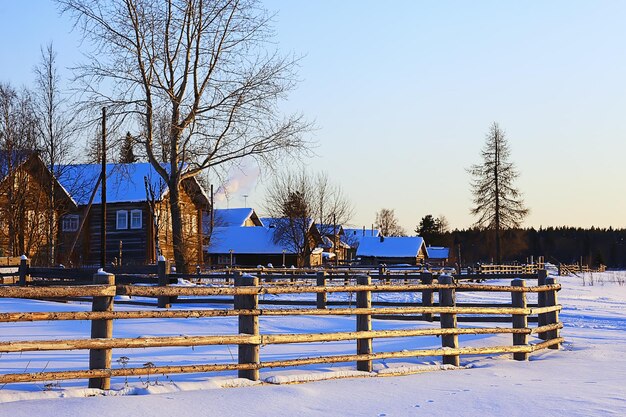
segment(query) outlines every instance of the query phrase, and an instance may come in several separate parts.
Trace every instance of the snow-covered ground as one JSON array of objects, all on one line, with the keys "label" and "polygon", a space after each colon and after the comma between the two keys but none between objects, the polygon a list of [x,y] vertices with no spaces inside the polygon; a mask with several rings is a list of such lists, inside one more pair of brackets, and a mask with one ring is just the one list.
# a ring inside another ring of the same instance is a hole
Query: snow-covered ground
[{"label": "snow-covered ground", "polygon": [[[268,369],[260,374],[265,383],[255,384],[235,378],[235,373],[174,375],[129,380],[115,379],[111,393],[87,390],[85,380],[0,386],[0,416],[136,416],[273,416],[277,415],[374,416],[450,415],[467,416],[523,416],[536,415],[559,416],[626,416],[626,272],[607,272],[600,274],[586,275],[584,280],[575,276],[562,278],[563,289],[559,294],[566,342],[560,351],[546,350],[533,354],[528,362],[513,361],[509,355],[462,357],[462,369],[448,370],[440,366],[440,357],[376,362],[374,376],[356,372],[354,364],[314,365],[294,370]],[[236,318],[212,318],[208,319],[116,321],[114,328],[115,337],[208,334],[231,334],[236,332]],[[156,365],[232,362],[236,357],[236,347],[186,348],[115,350],[113,361],[127,355],[130,366],[139,366],[151,360]],[[88,353],[81,351],[1,354],[0,365],[3,373],[86,368]],[[0,340],[22,340],[88,337],[89,322],[38,322],[0,325]],[[341,331],[354,329],[354,317],[262,317],[261,331],[281,333],[328,330]],[[333,354],[354,353],[354,342],[264,346],[260,355],[264,360]],[[89,309],[89,305],[52,303],[36,301],[0,300],[0,311],[71,311]],[[437,338],[376,339],[374,350],[397,350],[440,346]],[[510,335],[461,337],[461,346],[510,344]],[[423,323],[374,320],[374,329],[429,326]],[[385,376],[389,373],[422,370],[422,372],[399,376]],[[310,382],[299,384],[280,384],[293,380]]]}]

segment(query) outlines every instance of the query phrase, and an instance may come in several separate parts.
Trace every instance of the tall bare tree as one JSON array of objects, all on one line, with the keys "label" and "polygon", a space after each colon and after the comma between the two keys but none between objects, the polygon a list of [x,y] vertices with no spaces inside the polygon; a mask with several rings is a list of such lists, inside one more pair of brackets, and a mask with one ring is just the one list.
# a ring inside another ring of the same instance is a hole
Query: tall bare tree
[{"label": "tall bare tree", "polygon": [[493,229],[495,236],[495,259],[497,263],[501,263],[501,231],[505,229],[516,228],[520,226],[522,221],[529,211],[524,205],[521,193],[513,184],[519,175],[514,163],[510,161],[510,149],[504,132],[495,121],[491,126],[486,138],[485,144],[481,152],[482,162],[474,165],[468,170],[472,177],[471,185],[472,189],[474,206],[470,212],[474,215],[479,217],[474,226],[483,229]]},{"label": "tall bare tree", "polygon": [[[181,206],[181,181],[205,170],[221,166],[245,157],[254,157],[261,163],[269,163],[282,156],[301,152],[307,146],[301,135],[309,127],[300,114],[283,118],[277,105],[295,85],[296,59],[283,57],[269,50],[273,34],[267,12],[254,0],[57,0],[63,11],[71,14],[88,39],[95,45],[87,64],[79,68],[79,74],[89,92],[88,101],[101,107],[108,106],[111,114],[120,114],[134,119],[145,131],[137,140],[143,144],[148,160],[168,185],[172,221],[175,261],[181,271],[186,267]],[[168,114],[168,153],[164,162],[159,154],[164,148],[155,142],[156,117],[160,114]],[[114,85],[113,91],[107,94],[95,87],[105,81]]]},{"label": "tall bare tree", "polygon": [[[311,245],[306,239],[311,223],[318,223],[321,235],[336,235],[339,226],[348,222],[353,214],[353,207],[340,186],[331,182],[326,173],[311,174],[303,170],[296,173],[290,172],[277,173],[267,188],[263,209],[270,216],[280,219],[275,224],[277,241],[299,254],[302,264],[310,254]],[[333,243],[338,246],[338,241]]]},{"label": "tall bare tree", "polygon": [[56,208],[55,195],[56,191],[54,178],[59,178],[64,165],[71,161],[73,147],[70,139],[75,130],[74,116],[68,110],[66,97],[62,94],[61,83],[56,64],[57,55],[51,43],[41,50],[41,61],[35,68],[35,79],[36,83],[35,98],[36,104],[34,108],[37,116],[39,150],[43,160],[49,168],[53,178],[50,184],[47,213],[48,233],[48,263],[53,264],[55,260],[55,246],[58,221],[55,217]]},{"label": "tall bare tree", "polygon": [[400,225],[398,220],[395,214],[395,209],[390,209],[384,208],[376,213],[376,224],[382,236],[389,237],[405,236],[407,234],[404,230]]},{"label": "tall bare tree", "polygon": [[34,214],[45,208],[45,204],[34,195],[28,192],[29,188],[28,176],[20,167],[35,152],[37,136],[37,120],[34,114],[34,105],[32,93],[25,89],[18,91],[8,84],[0,83],[0,177],[1,181],[0,194],[4,209],[0,211],[0,238],[8,250],[8,256],[17,256],[31,253],[31,245],[42,241],[46,236],[32,236],[35,231],[41,231],[41,217]]}]

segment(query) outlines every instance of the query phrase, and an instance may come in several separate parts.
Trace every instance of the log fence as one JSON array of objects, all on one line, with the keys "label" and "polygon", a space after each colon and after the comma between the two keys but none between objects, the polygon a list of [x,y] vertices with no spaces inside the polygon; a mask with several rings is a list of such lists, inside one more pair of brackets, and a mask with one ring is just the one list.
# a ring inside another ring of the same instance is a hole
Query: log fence
[{"label": "log fence", "polygon": [[[8,383],[73,379],[89,379],[89,387],[110,389],[110,378],[158,374],[198,373],[236,370],[241,377],[259,381],[261,369],[347,362],[355,362],[358,370],[372,372],[374,360],[440,356],[445,364],[459,365],[461,356],[512,353],[515,360],[527,360],[530,353],[547,348],[558,349],[563,340],[559,334],[562,324],[559,320],[560,306],[557,302],[558,283],[541,272],[536,276],[537,285],[527,285],[525,280],[516,277],[509,285],[456,282],[451,276],[442,275],[434,284],[432,275],[424,274],[411,281],[420,283],[388,282],[386,277],[373,282],[372,275],[350,276],[347,284],[343,273],[340,284],[331,284],[329,274],[317,270],[306,286],[294,281],[290,286],[264,282],[264,278],[235,272],[230,278],[234,285],[188,286],[171,286],[168,279],[159,279],[154,286],[119,284],[113,274],[97,273],[91,285],[42,287],[30,285],[14,286],[0,286],[0,298],[17,298],[34,299],[91,297],[93,311],[57,312],[0,312],[0,324],[36,321],[91,320],[91,338],[56,340],[0,340],[0,353],[7,353],[64,350],[90,350],[89,369],[42,372],[2,373],[2,356],[0,356],[0,384]],[[238,345],[237,363],[228,363],[114,368],[111,363],[112,351],[116,349],[186,346]],[[187,318],[212,318],[217,317],[238,317],[238,333],[225,335],[173,336],[124,338],[112,337],[115,320]],[[259,317],[286,317],[309,316],[355,316],[355,331],[286,334],[264,333]],[[331,342],[356,341],[355,354],[328,355],[291,359],[263,360],[262,346],[278,344]],[[425,337],[441,336],[441,347],[395,351],[375,351],[372,343],[375,339]],[[232,297],[233,308],[170,310],[167,302],[178,297],[203,297],[208,296]],[[315,295],[314,308],[259,308],[259,297],[265,295]],[[373,330],[372,321],[379,317],[399,317],[414,314],[425,322],[440,321],[438,327]],[[138,297],[156,297],[161,309],[115,311],[113,307],[115,295]],[[417,293],[421,295],[421,303],[376,308],[372,302],[372,293]],[[511,344],[479,347],[460,346],[458,336],[512,334]],[[465,292],[510,295],[509,302],[477,305],[456,302],[459,294]],[[505,327],[459,327],[460,318],[470,316],[479,322],[498,316],[508,318],[509,325]],[[356,293],[355,306],[330,308],[326,296],[336,293]],[[530,305],[526,297],[530,294],[538,294],[538,305]],[[537,326],[529,327],[530,316],[542,317]]]}]

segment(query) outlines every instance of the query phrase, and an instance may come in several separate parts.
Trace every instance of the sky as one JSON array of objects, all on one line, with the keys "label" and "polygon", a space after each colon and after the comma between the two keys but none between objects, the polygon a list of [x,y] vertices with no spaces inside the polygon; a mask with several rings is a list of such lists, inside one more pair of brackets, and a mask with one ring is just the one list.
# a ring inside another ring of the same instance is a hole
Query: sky
[{"label": "sky", "polygon": [[[284,53],[303,55],[298,72],[301,82],[282,106],[286,113],[300,112],[317,127],[310,137],[316,144],[314,155],[305,161],[309,171],[324,171],[340,186],[355,206],[354,227],[371,226],[379,209],[394,208],[401,224],[410,234],[426,214],[446,217],[452,229],[469,227],[475,220],[470,214],[472,199],[467,168],[480,161],[480,152],[490,125],[496,121],[505,130],[520,177],[516,182],[530,211],[524,226],[626,227],[626,140],[626,24],[626,2],[620,1],[367,1],[312,1],[264,0],[262,5],[275,14],[276,46]],[[41,46],[53,40],[64,75],[71,75],[65,68],[78,64],[87,48],[67,18],[59,15],[53,3],[47,0],[0,0],[0,81],[17,85],[33,85],[33,68],[39,60]],[[233,180],[245,186],[230,187],[231,193],[220,205],[261,207],[269,175],[252,166],[245,173],[233,173]]]}]

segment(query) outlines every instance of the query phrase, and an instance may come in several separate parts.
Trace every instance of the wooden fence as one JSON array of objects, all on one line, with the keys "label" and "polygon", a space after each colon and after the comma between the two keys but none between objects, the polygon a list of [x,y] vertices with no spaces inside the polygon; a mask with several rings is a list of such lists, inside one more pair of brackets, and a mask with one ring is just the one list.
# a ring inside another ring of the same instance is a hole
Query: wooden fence
[{"label": "wooden fence", "polygon": [[18,269],[23,258],[17,257],[0,257],[0,284],[10,284],[18,282]]},{"label": "wooden fence", "polygon": [[[91,320],[91,339],[75,339],[0,341],[0,353],[88,349],[89,353],[89,369],[46,372],[0,373],[0,384],[22,382],[76,379],[89,379],[89,387],[110,389],[110,378],[158,374],[198,373],[237,370],[240,377],[258,380],[260,369],[355,361],[357,370],[372,371],[372,361],[393,358],[442,356],[444,364],[459,365],[460,356],[511,353],[516,360],[526,360],[531,352],[546,348],[558,349],[563,340],[558,333],[562,326],[558,317],[561,307],[557,302],[557,292],[561,287],[541,270],[537,276],[538,284],[527,286],[525,280],[516,278],[508,285],[492,285],[455,282],[451,276],[441,275],[434,284],[431,274],[423,274],[420,283],[386,283],[383,279],[374,283],[371,276],[361,275],[356,277],[356,283],[333,285],[324,272],[318,272],[312,285],[281,285],[235,271],[233,275],[233,285],[203,286],[168,286],[167,279],[156,286],[116,284],[116,276],[105,273],[94,274],[92,285],[70,286],[0,286],[0,298],[47,299],[65,299],[75,297],[92,297],[92,311],[0,313],[0,323],[42,321]],[[237,362],[173,366],[112,368],[112,349],[210,345],[238,345]],[[238,335],[218,335],[121,338],[113,338],[114,320],[189,318],[211,318],[216,317],[238,317]],[[355,331],[284,334],[265,333],[260,325],[259,316],[335,316],[355,316]],[[233,308],[172,310],[156,309],[113,311],[115,295],[138,297],[158,297],[160,307],[168,307],[172,297],[213,296],[232,297]],[[356,341],[355,354],[310,357],[266,361],[261,359],[261,346],[277,344],[346,341]],[[379,338],[410,338],[441,335],[441,348],[393,351],[374,351],[372,341]],[[259,295],[315,294],[316,308],[259,308]],[[416,314],[427,322],[438,321],[440,325],[424,328],[372,330],[372,318],[389,316],[395,317]],[[421,302],[392,307],[373,307],[372,293],[407,293],[421,293]],[[481,347],[459,346],[459,335],[483,335],[488,334],[512,334],[511,344]],[[509,302],[498,304],[458,305],[456,299],[460,291],[466,292],[510,294]],[[458,317],[481,315],[475,318],[480,321],[497,316],[507,316],[511,327],[458,327]],[[356,293],[356,304],[340,308],[328,308],[326,295],[335,293]],[[537,306],[529,306],[527,295],[537,293]],[[538,326],[529,327],[529,317],[537,317]],[[531,343],[530,335],[538,336]]]},{"label": "wooden fence", "polygon": [[538,270],[544,269],[544,263],[536,263],[534,264],[510,265],[502,265],[482,264],[478,267],[476,272],[479,274],[536,274]]},{"label": "wooden fence", "polygon": [[559,264],[558,270],[560,276],[564,276],[572,274],[580,273],[584,273],[605,272],[606,270],[606,266],[601,264],[597,268],[593,268],[588,265],[578,264]]}]

